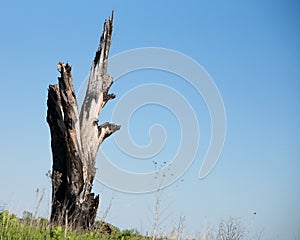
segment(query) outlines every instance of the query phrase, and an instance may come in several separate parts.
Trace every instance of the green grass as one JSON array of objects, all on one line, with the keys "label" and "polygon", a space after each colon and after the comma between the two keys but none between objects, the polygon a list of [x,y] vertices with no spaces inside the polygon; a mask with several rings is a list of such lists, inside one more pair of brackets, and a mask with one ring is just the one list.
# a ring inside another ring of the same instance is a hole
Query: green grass
[{"label": "green grass", "polygon": [[[0,214],[0,240],[15,240],[20,239],[24,240],[31,239],[36,240],[43,239],[60,240],[69,239],[71,240],[88,239],[92,240],[97,239],[127,240],[131,239],[134,240],[147,239],[141,236],[137,231],[133,230],[128,230],[120,231],[115,227],[106,223],[104,224],[101,222],[97,221],[93,230],[87,231],[80,230],[74,231],[66,230],[60,226],[54,226],[49,223],[47,219],[43,218],[33,219],[31,214],[30,216],[27,211],[27,215],[21,219],[16,217],[14,214],[11,214],[7,211],[5,211]],[[111,234],[106,233],[105,229],[108,225],[111,230]]]}]

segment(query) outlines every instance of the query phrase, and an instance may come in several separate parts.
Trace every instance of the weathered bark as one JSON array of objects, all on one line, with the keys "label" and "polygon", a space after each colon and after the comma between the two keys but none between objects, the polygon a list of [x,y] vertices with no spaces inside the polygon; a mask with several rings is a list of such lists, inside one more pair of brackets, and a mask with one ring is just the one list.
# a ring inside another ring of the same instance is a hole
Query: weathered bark
[{"label": "weathered bark", "polygon": [[51,220],[53,223],[63,225],[68,223],[69,227],[81,227],[88,229],[93,225],[96,215],[99,202],[99,195],[95,196],[91,191],[96,171],[95,166],[95,161],[100,144],[109,136],[116,131],[120,129],[120,126],[114,124],[106,123],[98,126],[98,118],[102,108],[104,107],[108,100],[115,98],[115,94],[107,94],[113,82],[112,77],[107,73],[108,57],[110,47],[113,21],[113,15],[105,21],[102,34],[97,52],[91,68],[88,86],[80,114],[78,112],[78,108],[73,84],[70,65],[59,62],[57,67],[60,74],[57,84],[49,86],[47,103],[48,107],[47,114],[47,121],[50,127],[51,139],[51,145],[53,158],[52,177],[52,201]]}]

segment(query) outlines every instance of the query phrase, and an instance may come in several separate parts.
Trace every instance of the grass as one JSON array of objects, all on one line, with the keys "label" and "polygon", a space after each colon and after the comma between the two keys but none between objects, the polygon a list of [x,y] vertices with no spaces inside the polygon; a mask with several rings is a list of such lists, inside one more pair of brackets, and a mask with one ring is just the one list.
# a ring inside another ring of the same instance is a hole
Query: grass
[{"label": "grass", "polygon": [[[16,215],[12,214],[7,211],[3,211],[0,215],[0,240],[41,240],[39,239],[48,240],[77,240],[81,239],[90,240],[102,239],[117,240],[131,240],[170,239],[171,237],[147,237],[143,236],[136,230],[127,230],[121,231],[116,227],[105,222],[96,221],[92,229],[88,231],[80,230],[81,229],[74,230],[66,229],[61,226],[56,226],[49,223],[48,219],[42,218],[38,218],[36,219],[32,213],[25,211],[22,218],[18,218]],[[222,221],[216,231],[213,230],[205,231],[194,236],[193,239],[210,240],[218,240],[222,239],[229,240],[238,240],[247,239],[258,240],[262,239],[263,230],[257,233],[252,233],[245,229],[239,220],[240,219],[229,218],[229,219]],[[181,236],[182,232],[184,217],[181,217],[178,226],[173,229],[177,231],[175,239],[183,239]],[[174,240],[173,230],[170,235]]]},{"label": "grass", "polygon": [[[133,230],[127,230],[121,231],[117,228],[109,224],[97,221],[93,230],[88,231],[78,230],[74,231],[66,230],[60,226],[54,226],[49,223],[47,219],[43,218],[33,219],[31,214],[27,212],[24,214],[23,218],[18,218],[13,214],[11,214],[7,211],[3,211],[0,215],[0,240],[15,240],[20,239],[25,240],[29,239],[36,240],[42,239],[61,240],[69,239],[70,240],[88,239],[92,240],[97,239],[128,240],[130,239],[134,240],[147,239],[146,237],[142,237],[137,231]],[[110,230],[110,234],[106,232],[108,227]]]}]

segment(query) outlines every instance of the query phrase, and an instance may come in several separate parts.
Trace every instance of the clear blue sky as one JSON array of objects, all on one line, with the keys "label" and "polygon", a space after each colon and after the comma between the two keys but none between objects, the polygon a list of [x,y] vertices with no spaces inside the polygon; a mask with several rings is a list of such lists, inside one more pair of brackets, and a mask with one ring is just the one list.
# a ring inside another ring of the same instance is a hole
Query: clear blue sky
[{"label": "clear blue sky", "polygon": [[[246,227],[255,233],[263,230],[264,239],[294,239],[300,229],[300,152],[299,148],[300,126],[300,27],[300,4],[296,1],[168,1],[72,1],[1,1],[0,6],[0,68],[1,72],[0,105],[1,112],[0,127],[0,157],[1,161],[0,176],[0,202],[6,202],[10,210],[19,213],[26,209],[34,211],[36,203],[36,190],[45,188],[46,196],[39,212],[46,217],[52,188],[45,174],[51,167],[51,155],[49,130],[45,120],[47,89],[48,85],[55,83],[58,75],[56,65],[58,61],[67,61],[72,64],[75,88],[78,90],[88,73],[98,42],[103,22],[113,8],[115,9],[115,21],[111,56],[123,51],[141,47],[161,47],[177,50],[194,59],[204,67],[213,78],[223,98],[227,116],[227,137],[220,160],[210,175],[203,180],[198,179],[198,171],[204,156],[209,134],[209,118],[201,100],[197,101],[185,86],[172,86],[184,91],[196,111],[204,138],[204,143],[200,147],[193,165],[181,179],[162,193],[161,227],[172,225],[182,213],[186,218],[185,231],[190,235],[218,225],[221,219],[232,216],[239,218]],[[99,213],[100,217],[113,196],[112,206],[107,220],[121,228],[136,228],[144,231],[151,228],[152,215],[155,199],[155,194],[133,195],[111,190],[95,182],[94,191],[101,194],[102,202]],[[132,136],[140,144],[147,144],[149,124],[160,120],[162,125],[171,121],[173,116],[153,105],[148,112],[142,110],[133,116]],[[165,84],[167,76],[163,73],[145,71],[130,74],[114,84],[111,90],[117,94],[116,102],[128,90],[142,83],[156,82]],[[121,166],[130,170],[132,163],[128,157],[114,153],[110,156]],[[114,152],[114,142],[112,137],[102,146],[105,151]],[[111,102],[101,119],[110,120],[110,112],[115,103]],[[169,144],[170,154],[176,147],[176,133]],[[177,126],[176,120],[170,127]]]}]

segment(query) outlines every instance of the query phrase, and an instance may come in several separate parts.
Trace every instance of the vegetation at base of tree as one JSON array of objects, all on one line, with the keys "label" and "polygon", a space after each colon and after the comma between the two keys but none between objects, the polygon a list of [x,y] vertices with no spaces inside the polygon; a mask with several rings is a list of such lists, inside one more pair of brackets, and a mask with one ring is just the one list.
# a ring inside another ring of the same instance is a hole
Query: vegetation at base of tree
[{"label": "vegetation at base of tree", "polygon": [[[136,230],[127,230],[121,231],[116,227],[106,222],[96,221],[92,228],[89,230],[80,229],[72,230],[67,227],[54,225],[44,218],[35,218],[33,214],[24,210],[22,218],[18,218],[16,215],[12,214],[5,210],[6,211],[0,212],[0,240],[49,240],[95,240],[102,240],[106,239],[111,240],[144,240],[183,239],[187,239],[187,238],[182,236],[182,229],[179,229],[182,223],[175,227],[169,235],[152,236],[145,234],[148,236],[143,236]],[[222,220],[216,230],[208,229],[194,236],[188,238],[189,239],[200,240],[246,240],[244,239],[258,240],[262,240],[263,231],[256,233],[251,232],[245,228],[239,220],[235,218],[228,218],[230,219]]]},{"label": "vegetation at base of tree", "polygon": [[7,240],[28,239],[37,240],[41,239],[58,240],[62,240],[67,239],[71,240],[88,239],[92,240],[97,239],[127,240],[132,239],[132,240],[147,239],[147,238],[141,236],[139,232],[135,230],[127,230],[121,231],[117,228],[110,224],[103,222],[97,220],[92,230],[87,231],[81,230],[65,230],[65,228],[61,226],[55,226],[50,224],[48,220],[44,218],[40,218],[34,219],[33,214],[29,212],[25,211],[22,218],[18,218],[16,215],[12,214],[7,211],[3,211],[0,215],[0,239]]}]

